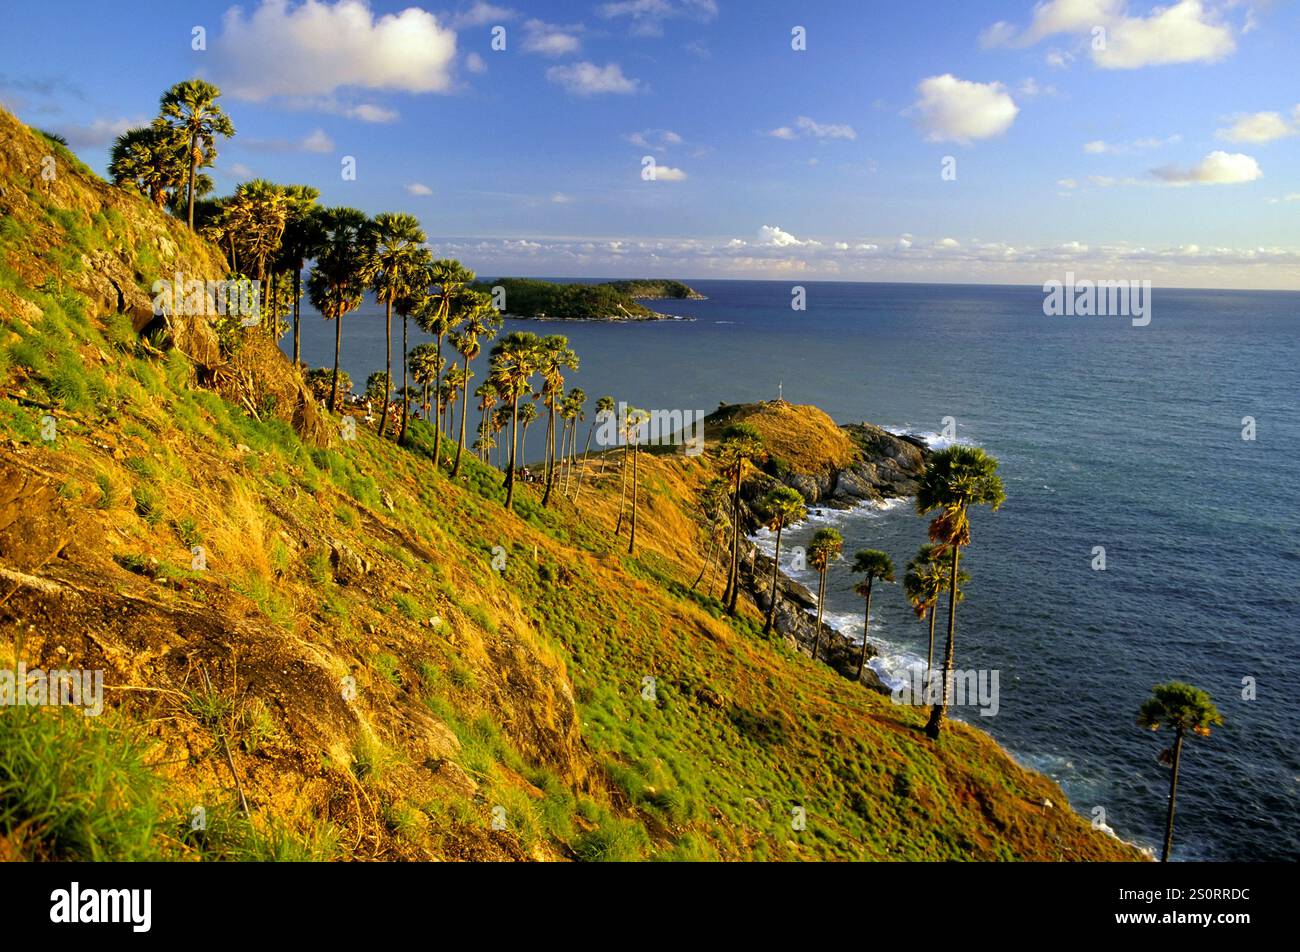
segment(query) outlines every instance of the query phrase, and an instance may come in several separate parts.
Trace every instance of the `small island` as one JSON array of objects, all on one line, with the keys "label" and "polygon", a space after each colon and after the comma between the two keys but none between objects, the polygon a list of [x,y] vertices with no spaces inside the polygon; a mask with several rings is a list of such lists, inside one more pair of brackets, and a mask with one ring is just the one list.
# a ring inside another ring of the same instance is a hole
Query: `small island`
[{"label": "small island", "polygon": [[510,318],[548,320],[621,321],[682,320],[690,319],[656,312],[642,305],[637,299],[685,299],[700,300],[704,298],[682,282],[665,280],[631,280],[592,284],[584,283],[564,284],[529,278],[501,278],[477,282],[475,289],[490,295],[504,291],[503,314]]}]

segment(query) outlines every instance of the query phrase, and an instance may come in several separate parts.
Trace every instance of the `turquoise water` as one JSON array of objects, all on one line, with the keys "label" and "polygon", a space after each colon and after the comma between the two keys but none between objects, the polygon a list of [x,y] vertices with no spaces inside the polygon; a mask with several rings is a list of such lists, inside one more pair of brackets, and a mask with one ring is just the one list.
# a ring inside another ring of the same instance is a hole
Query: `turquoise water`
[{"label": "turquoise water", "polygon": [[[933,438],[953,416],[958,440],[983,447],[999,459],[1009,499],[998,514],[977,513],[966,565],[973,577],[958,615],[957,666],[1000,672],[997,716],[957,711],[990,732],[1019,759],[1061,781],[1075,808],[1091,818],[1098,806],[1118,836],[1149,846],[1161,839],[1168,774],[1155,760],[1168,738],[1135,727],[1136,710],[1155,682],[1185,679],[1211,692],[1226,720],[1224,727],[1187,745],[1181,778],[1174,858],[1254,860],[1300,857],[1300,719],[1294,699],[1300,684],[1300,517],[1293,497],[1300,473],[1300,293],[1155,290],[1151,325],[1134,328],[1126,318],[1043,316],[1041,289],[806,282],[807,311],[791,310],[791,282],[693,281],[710,300],[653,304],[695,320],[631,325],[539,323],[513,326],[569,336],[583,362],[569,383],[646,408],[713,410],[719,403],[775,398],[819,405],[839,422],[863,420]],[[888,551],[900,568],[925,538],[925,521],[904,503],[888,509],[818,514],[789,536],[796,545],[827,519],[845,533],[847,553],[867,545]],[[881,672],[890,677],[924,653],[926,633],[896,588],[886,586],[874,600],[871,637],[882,646]],[[345,322],[344,365],[358,382],[383,365],[383,315],[372,303]],[[861,605],[843,564],[831,576],[828,608],[849,633],[861,635]],[[332,327],[313,315],[304,321],[304,358],[316,366],[332,362]],[[1095,546],[1106,548],[1106,571],[1092,570]],[[1256,440],[1241,439],[1245,416],[1256,420]],[[1256,699],[1242,698],[1245,678],[1254,679]]]}]

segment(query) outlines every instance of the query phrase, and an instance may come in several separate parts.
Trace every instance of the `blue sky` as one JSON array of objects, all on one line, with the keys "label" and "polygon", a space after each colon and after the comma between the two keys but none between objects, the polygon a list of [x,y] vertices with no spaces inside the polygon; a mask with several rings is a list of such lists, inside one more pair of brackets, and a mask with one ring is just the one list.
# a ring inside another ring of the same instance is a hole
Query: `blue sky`
[{"label": "blue sky", "polygon": [[[102,171],[113,134],[154,115],[161,90],[192,74],[218,81],[239,134],[221,148],[216,177],[221,193],[251,175],[316,185],[327,203],[417,213],[436,248],[487,274],[863,279],[1041,283],[1072,268],[1086,277],[1150,279],[1159,285],[1300,288],[1300,4],[1254,0],[1075,0],[907,3],[742,0],[612,0],[408,6],[384,1],[202,3],[168,6],[125,0],[8,4],[0,48],[0,100],[31,124],[63,133],[87,162]],[[356,160],[355,181],[340,175],[345,155]],[[807,48],[793,50],[795,27],[803,27]],[[492,49],[493,29],[504,30],[505,50]],[[653,182],[642,177],[647,155],[656,162]]]}]

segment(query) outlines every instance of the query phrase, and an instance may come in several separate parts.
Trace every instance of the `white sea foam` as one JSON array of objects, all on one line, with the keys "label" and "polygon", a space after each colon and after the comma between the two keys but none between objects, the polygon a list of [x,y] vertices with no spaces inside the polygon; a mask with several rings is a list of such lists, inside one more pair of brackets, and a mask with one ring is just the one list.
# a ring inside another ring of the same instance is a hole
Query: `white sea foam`
[{"label": "white sea foam", "polygon": [[885,426],[881,428],[896,436],[905,436],[920,440],[931,450],[942,450],[954,445],[976,446],[977,444],[959,434],[954,440],[944,436],[939,432],[921,429],[904,425],[902,426]]}]

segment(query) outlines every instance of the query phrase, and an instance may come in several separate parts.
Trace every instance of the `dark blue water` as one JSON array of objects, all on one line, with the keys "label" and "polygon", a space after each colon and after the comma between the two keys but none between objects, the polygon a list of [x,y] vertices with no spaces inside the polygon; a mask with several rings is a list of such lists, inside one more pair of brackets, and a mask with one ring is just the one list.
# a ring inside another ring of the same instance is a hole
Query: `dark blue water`
[{"label": "dark blue water", "polygon": [[[1055,777],[1085,816],[1102,807],[1105,822],[1125,839],[1152,846],[1161,840],[1168,772],[1155,761],[1169,737],[1137,728],[1134,715],[1154,683],[1183,679],[1210,691],[1227,723],[1187,745],[1180,782],[1175,858],[1256,860],[1300,857],[1300,719],[1294,697],[1300,685],[1300,519],[1294,497],[1300,473],[1300,294],[1156,290],[1150,326],[1134,328],[1125,317],[1044,317],[1039,288],[807,283],[807,311],[792,311],[790,282],[697,281],[710,300],[654,304],[695,321],[621,325],[532,323],[513,326],[568,336],[583,360],[569,384],[648,408],[713,410],[719,403],[775,398],[819,405],[840,423],[860,420],[931,435],[953,416],[959,438],[998,457],[1009,500],[997,514],[978,512],[965,564],[973,577],[958,616],[957,667],[999,670],[1001,703],[996,717],[956,712],[988,730],[1020,760]],[[827,519],[845,533],[847,554],[867,545],[887,551],[900,568],[925,539],[925,522],[905,503],[884,511],[820,514],[789,536],[796,545]],[[926,635],[897,588],[885,587],[874,601],[871,637],[882,645],[881,673],[896,674],[925,652]],[[372,304],[346,320],[344,365],[358,382],[383,365],[383,315]],[[861,607],[844,564],[833,569],[828,607],[850,633],[861,633]],[[332,361],[332,327],[312,315],[304,329],[304,358],[318,366]],[[1242,440],[1242,419],[1256,419],[1257,439]],[[1095,546],[1105,547],[1107,570],[1092,570]],[[1256,699],[1242,698],[1246,678],[1254,680]]]}]

